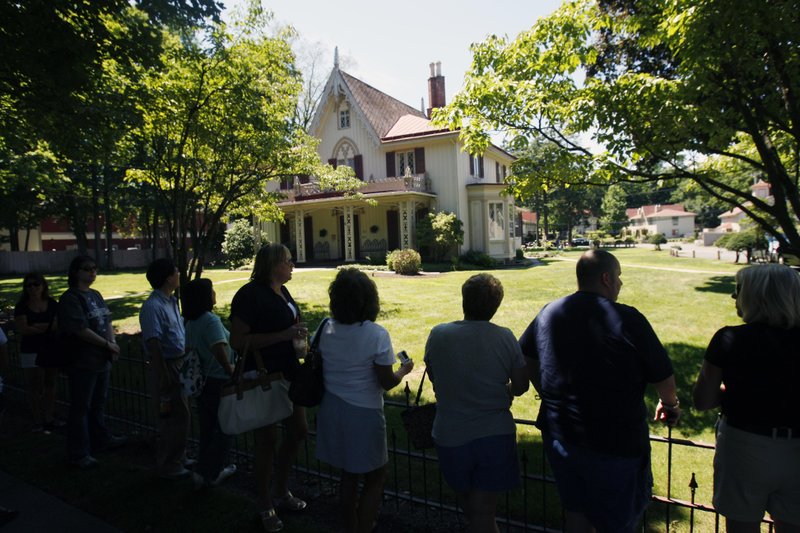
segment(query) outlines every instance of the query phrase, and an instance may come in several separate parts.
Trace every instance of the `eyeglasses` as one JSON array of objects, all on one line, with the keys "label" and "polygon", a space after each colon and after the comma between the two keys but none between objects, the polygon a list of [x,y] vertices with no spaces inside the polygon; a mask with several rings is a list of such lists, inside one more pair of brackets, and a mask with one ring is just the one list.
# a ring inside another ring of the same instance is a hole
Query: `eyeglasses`
[{"label": "eyeglasses", "polygon": [[29,283],[25,283],[24,286],[26,288],[37,287],[41,286],[41,283],[39,282],[27,282]]},{"label": "eyeglasses", "polygon": [[82,271],[89,272],[95,272],[98,270],[96,265],[92,265],[94,266],[84,266],[80,267],[81,272]]}]

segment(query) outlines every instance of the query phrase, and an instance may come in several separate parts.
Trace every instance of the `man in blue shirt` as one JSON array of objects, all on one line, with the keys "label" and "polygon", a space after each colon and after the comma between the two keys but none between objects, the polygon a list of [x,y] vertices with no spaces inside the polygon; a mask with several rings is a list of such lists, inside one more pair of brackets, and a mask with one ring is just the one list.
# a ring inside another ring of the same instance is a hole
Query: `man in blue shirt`
[{"label": "man in blue shirt", "polygon": [[152,262],[147,271],[146,276],[154,290],[143,304],[139,316],[145,352],[150,360],[148,375],[151,394],[155,401],[159,435],[156,454],[157,471],[160,476],[167,479],[179,479],[187,477],[191,472],[184,467],[187,461],[185,451],[190,419],[187,400],[182,391],[178,376],[185,352],[185,334],[184,325],[174,293],[180,283],[179,272],[172,259],[162,258]]},{"label": "man in blue shirt", "polygon": [[545,306],[520,338],[523,354],[527,357],[531,381],[541,398],[538,424],[566,514],[566,532],[633,532],[652,495],[649,436],[644,395],[647,384],[653,383],[660,399],[656,412],[657,419],[673,425],[680,414],[672,366],[666,352],[645,317],[634,308],[616,302],[622,285],[620,264],[611,253],[594,249],[582,255],[577,264],[578,291]]}]

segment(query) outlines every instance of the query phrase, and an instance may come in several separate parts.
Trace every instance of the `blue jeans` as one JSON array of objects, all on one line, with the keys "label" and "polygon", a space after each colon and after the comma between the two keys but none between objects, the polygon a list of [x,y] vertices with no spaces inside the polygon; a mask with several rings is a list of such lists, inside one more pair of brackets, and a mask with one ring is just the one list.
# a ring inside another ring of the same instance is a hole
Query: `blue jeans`
[{"label": "blue jeans", "polygon": [[105,422],[105,407],[109,385],[110,371],[94,372],[76,368],[70,368],[68,372],[70,395],[70,402],[67,431],[67,451],[69,460],[78,460],[89,455],[94,451],[104,448],[107,443],[110,433]]},{"label": "blue jeans", "polygon": [[224,466],[226,456],[234,440],[234,436],[224,434],[221,429],[218,418],[218,410],[222,385],[228,380],[208,377],[202,392],[197,399],[197,407],[200,438],[199,439],[199,456],[196,470],[199,475],[209,482],[214,481]]}]

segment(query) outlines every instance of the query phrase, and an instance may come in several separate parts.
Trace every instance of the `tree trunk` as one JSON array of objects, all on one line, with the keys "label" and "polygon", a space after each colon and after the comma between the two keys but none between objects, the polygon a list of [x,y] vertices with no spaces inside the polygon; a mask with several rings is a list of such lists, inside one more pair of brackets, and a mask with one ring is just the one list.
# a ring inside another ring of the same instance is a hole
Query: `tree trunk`
[{"label": "tree trunk", "polygon": [[98,266],[105,267],[102,250],[100,223],[99,222],[99,189],[98,184],[99,176],[96,168],[92,168],[92,215],[93,223],[94,245],[94,256]]},{"label": "tree trunk", "polygon": [[108,269],[114,269],[113,252],[113,231],[110,193],[109,189],[110,185],[109,167],[104,165],[103,196],[104,217],[107,247],[106,256],[106,265]]}]

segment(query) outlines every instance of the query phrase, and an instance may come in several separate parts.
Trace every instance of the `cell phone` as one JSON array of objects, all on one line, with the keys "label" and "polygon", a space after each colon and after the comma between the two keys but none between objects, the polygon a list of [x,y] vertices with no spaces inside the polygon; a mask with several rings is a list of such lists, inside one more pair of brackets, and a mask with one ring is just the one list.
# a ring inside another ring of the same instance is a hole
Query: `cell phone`
[{"label": "cell phone", "polygon": [[405,364],[411,360],[404,349],[403,351],[398,352],[397,355],[401,363],[401,364]]}]

